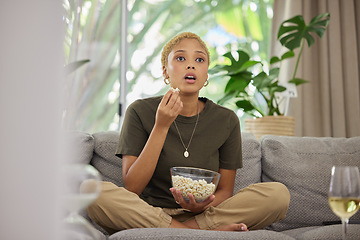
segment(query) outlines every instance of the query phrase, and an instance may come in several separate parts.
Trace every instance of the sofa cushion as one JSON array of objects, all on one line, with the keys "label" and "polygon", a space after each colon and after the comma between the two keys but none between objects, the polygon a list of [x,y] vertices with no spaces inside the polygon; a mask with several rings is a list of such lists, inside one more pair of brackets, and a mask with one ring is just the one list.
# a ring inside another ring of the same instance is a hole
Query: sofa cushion
[{"label": "sofa cushion", "polygon": [[119,139],[119,133],[114,131],[103,131],[105,132],[100,132],[93,134],[95,144],[94,145],[94,154],[91,163],[101,174],[103,181],[108,181],[113,183],[118,186],[123,186],[122,173],[122,159],[114,155],[115,154]]},{"label": "sofa cushion", "polygon": [[237,172],[234,189],[234,193],[243,188],[251,184],[261,182],[261,153],[260,144],[252,133],[242,132],[241,137],[242,135],[242,146],[243,164],[243,168],[237,170]]},{"label": "sofa cushion", "polygon": [[66,162],[73,163],[78,163],[89,164],[90,161],[93,155],[94,143],[94,139],[92,135],[90,134],[78,131],[73,131],[71,132],[67,132],[64,137],[64,145],[66,150],[65,157]]},{"label": "sofa cushion", "polygon": [[[119,139],[119,133],[114,131],[105,131],[93,134],[94,142],[94,153],[91,164],[99,170],[104,181],[108,181],[112,182],[118,186],[123,186],[122,175],[122,160],[115,155],[115,153]],[[237,170],[237,176],[235,182],[234,193],[247,186],[254,183],[260,182],[261,172],[261,155],[260,144],[256,139],[252,133],[242,133],[242,144],[243,164],[243,168]]]},{"label": "sofa cushion", "polygon": [[[326,138],[304,137],[265,136],[261,138],[262,160],[262,181],[276,181],[281,182],[287,186],[291,195],[290,205],[286,218],[279,222],[270,226],[275,230],[284,230],[299,227],[322,225],[323,221],[335,221],[340,219],[332,212],[328,204],[327,198],[328,190],[331,174],[331,169],[333,165],[351,165],[360,166],[360,137],[346,138]],[[360,214],[356,213],[351,219],[360,219]]]},{"label": "sofa cushion", "polygon": [[[335,225],[325,226],[319,226],[300,228],[281,232],[296,239],[301,240],[310,240],[314,239],[319,240],[337,240],[342,239],[342,226],[339,224]],[[360,225],[358,224],[350,224],[348,227],[347,236],[347,240],[358,240],[360,235]]]},{"label": "sofa cushion", "polygon": [[229,240],[233,239],[240,240],[256,240],[260,239],[275,240],[283,239],[281,240],[294,240],[294,238],[281,233],[272,231],[264,230],[260,230],[244,232],[233,232],[215,231],[203,230],[187,229],[165,228],[144,228],[140,229],[133,229],[121,231],[114,234],[109,237],[109,240],[121,240],[139,239],[150,240],[169,240],[167,239],[176,240],[218,240],[223,239]]}]

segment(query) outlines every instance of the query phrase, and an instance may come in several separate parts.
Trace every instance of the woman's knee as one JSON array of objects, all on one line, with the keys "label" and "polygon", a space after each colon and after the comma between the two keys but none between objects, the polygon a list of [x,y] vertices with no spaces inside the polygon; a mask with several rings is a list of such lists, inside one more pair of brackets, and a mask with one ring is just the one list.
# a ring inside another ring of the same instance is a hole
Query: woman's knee
[{"label": "woman's knee", "polygon": [[290,201],[290,195],[289,191],[285,185],[279,182],[268,182],[267,185],[267,190],[268,200],[270,200],[265,203],[267,209],[271,209],[272,211],[276,211],[281,212],[285,215],[288,209]]},{"label": "woman's knee", "polygon": [[125,189],[118,187],[114,184],[110,182],[101,182],[101,190],[98,197],[95,200],[92,204],[93,205],[100,205],[98,206],[104,205],[108,205],[108,201],[111,201],[111,196],[114,196],[113,192],[116,191],[124,191]]},{"label": "woman's knee", "polygon": [[86,209],[89,216],[91,218],[94,220],[98,219],[99,217],[101,218],[104,213],[106,209],[110,208],[115,204],[113,203],[114,199],[113,198],[117,196],[114,193],[114,191],[118,192],[117,195],[118,194],[123,191],[127,191],[124,188],[118,187],[114,184],[109,182],[102,182],[101,185],[101,191],[98,196]]}]

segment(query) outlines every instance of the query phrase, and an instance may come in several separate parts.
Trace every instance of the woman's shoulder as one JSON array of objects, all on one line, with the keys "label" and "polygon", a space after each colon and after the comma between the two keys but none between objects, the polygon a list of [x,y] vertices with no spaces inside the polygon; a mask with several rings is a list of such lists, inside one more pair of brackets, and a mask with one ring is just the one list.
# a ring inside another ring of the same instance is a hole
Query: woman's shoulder
[{"label": "woman's shoulder", "polygon": [[156,113],[157,108],[162,98],[162,96],[158,96],[156,97],[152,97],[148,98],[138,99],[133,102],[127,107],[126,114],[133,116],[136,116],[142,118],[152,118]]},{"label": "woman's shoulder", "polygon": [[155,96],[157,97],[153,97],[138,99],[136,100],[129,105],[129,108],[138,109],[140,108],[141,109],[145,107],[153,107],[153,106],[157,107],[160,102],[162,98],[162,96]]},{"label": "woman's shoulder", "polygon": [[205,107],[208,108],[208,112],[213,115],[220,115],[223,117],[227,117],[234,118],[234,116],[237,120],[238,118],[235,112],[232,110],[216,103],[211,100],[206,98],[202,98],[202,101],[205,101]]},{"label": "woman's shoulder", "polygon": [[230,129],[232,129],[237,126],[241,124],[237,115],[233,110],[220,105],[216,103],[209,99],[206,99],[205,107],[204,110],[205,110],[203,114],[202,113],[202,118],[204,121],[215,122],[216,124],[223,123],[220,125],[226,126]]}]

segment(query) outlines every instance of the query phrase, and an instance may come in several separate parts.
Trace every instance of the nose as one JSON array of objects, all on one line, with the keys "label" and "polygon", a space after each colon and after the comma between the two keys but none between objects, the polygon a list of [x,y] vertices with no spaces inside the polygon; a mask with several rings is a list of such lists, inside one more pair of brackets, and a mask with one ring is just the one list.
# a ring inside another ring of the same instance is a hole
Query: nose
[{"label": "nose", "polygon": [[188,66],[187,69],[192,69],[190,68],[195,69],[194,65],[193,67]]}]

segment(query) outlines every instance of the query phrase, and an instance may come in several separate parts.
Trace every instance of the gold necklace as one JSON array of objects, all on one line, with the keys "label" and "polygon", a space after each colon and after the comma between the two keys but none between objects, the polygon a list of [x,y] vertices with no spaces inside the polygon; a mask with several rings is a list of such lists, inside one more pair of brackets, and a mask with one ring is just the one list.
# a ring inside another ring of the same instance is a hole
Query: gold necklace
[{"label": "gold necklace", "polygon": [[177,130],[178,134],[182,144],[185,149],[184,153],[183,154],[185,158],[189,157],[189,154],[188,149],[190,145],[195,132],[196,127],[198,123],[199,117],[199,103],[197,103],[197,120],[196,120],[194,128],[188,144],[187,147],[186,147],[182,138],[179,130],[175,120],[174,121],[175,126]]}]

